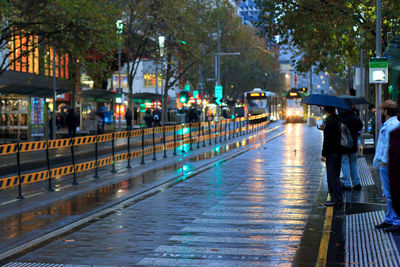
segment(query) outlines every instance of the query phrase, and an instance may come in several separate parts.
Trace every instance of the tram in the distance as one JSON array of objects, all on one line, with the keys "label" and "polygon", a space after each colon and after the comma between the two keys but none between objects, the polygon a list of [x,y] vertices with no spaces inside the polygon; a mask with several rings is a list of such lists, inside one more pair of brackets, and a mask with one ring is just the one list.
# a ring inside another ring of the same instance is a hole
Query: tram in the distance
[{"label": "tram in the distance", "polygon": [[304,122],[306,119],[306,106],[300,102],[303,98],[303,95],[301,89],[292,89],[287,92],[285,100],[284,109],[284,118],[286,122]]},{"label": "tram in the distance", "polygon": [[267,91],[264,91],[259,88],[255,88],[255,89],[249,92],[244,92],[244,102],[245,116],[250,116],[263,114],[267,114],[267,117],[262,120],[278,120],[278,95],[275,93]]}]

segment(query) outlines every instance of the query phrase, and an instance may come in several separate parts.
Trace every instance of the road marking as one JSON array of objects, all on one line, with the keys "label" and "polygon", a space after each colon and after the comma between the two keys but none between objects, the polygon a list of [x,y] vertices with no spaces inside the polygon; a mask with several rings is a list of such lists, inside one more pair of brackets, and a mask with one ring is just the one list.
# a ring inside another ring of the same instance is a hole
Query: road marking
[{"label": "road marking", "polygon": [[235,227],[237,228],[223,227],[224,228],[216,227],[202,227],[188,226],[190,227],[186,227],[181,230],[182,232],[199,233],[226,233],[249,234],[275,234],[282,235],[280,234],[289,235],[302,235],[303,231],[302,230],[279,228],[280,229],[266,228],[258,228],[260,229],[253,228]]},{"label": "road marking", "polygon": [[192,222],[194,223],[205,224],[224,224],[245,225],[262,224],[266,224],[271,225],[275,224],[286,225],[304,225],[305,223],[305,219],[304,221],[296,220],[256,220],[258,219],[253,220],[249,220],[229,219],[196,219]]},{"label": "road marking", "polygon": [[264,236],[257,236],[246,238],[248,237],[234,237],[200,236],[189,236],[184,235],[180,236],[171,236],[170,240],[178,241],[186,243],[189,242],[196,242],[219,243],[224,243],[241,244],[245,243],[246,244],[264,244],[268,242],[268,245],[279,246],[280,243],[286,247],[289,243],[297,244],[300,240],[301,236],[284,235]]},{"label": "road marking", "polygon": [[304,214],[304,210],[302,214],[292,214],[294,213],[286,214],[282,214],[281,212],[277,211],[278,212],[264,213],[244,212],[240,213],[224,212],[205,212],[201,215],[207,216],[220,217],[241,217],[259,219],[265,218],[274,219],[285,220],[289,219],[294,220],[306,220],[309,216],[308,214]]},{"label": "road marking", "polygon": [[331,230],[331,227],[333,215],[333,207],[327,207],[326,211],[326,215],[324,223],[323,232],[320,244],[318,256],[317,265],[315,266],[321,267],[325,267],[326,265],[328,249]]},{"label": "road marking", "polygon": [[226,261],[195,259],[187,259],[153,258],[145,258],[137,264],[139,265],[165,266],[214,266],[219,267],[225,266],[229,267],[236,266],[272,266],[270,267],[278,266],[282,267],[283,266],[291,266],[291,262],[276,262],[270,261],[266,262],[262,261]]}]

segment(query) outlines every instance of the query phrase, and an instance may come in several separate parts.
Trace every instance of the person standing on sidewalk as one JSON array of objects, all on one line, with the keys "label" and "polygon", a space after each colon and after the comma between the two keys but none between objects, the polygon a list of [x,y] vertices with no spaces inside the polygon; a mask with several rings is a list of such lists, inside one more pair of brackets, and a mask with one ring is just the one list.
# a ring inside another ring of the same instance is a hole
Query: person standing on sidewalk
[{"label": "person standing on sidewalk", "polygon": [[[400,194],[398,194],[400,187],[400,130],[400,126],[394,130],[390,133],[389,150],[389,160],[388,164],[389,178],[389,182],[392,199],[392,204],[394,209],[397,214],[400,214]],[[400,118],[400,114],[399,112],[398,118]]]},{"label": "person standing on sidewalk", "polygon": [[132,129],[132,113],[130,109],[128,108],[126,111],[125,117],[127,126],[127,131],[133,130]]},{"label": "person standing on sidewalk", "polygon": [[359,176],[357,164],[358,140],[359,131],[363,128],[363,123],[353,110],[345,110],[339,113],[340,120],[346,125],[349,130],[353,140],[353,147],[347,151],[343,151],[341,163],[341,167],[343,175],[343,183],[342,190],[350,190],[353,184],[355,190],[361,190],[360,178]]},{"label": "person standing on sidewalk", "polygon": [[72,108],[71,108],[68,113],[66,120],[68,128],[68,133],[70,138],[72,138],[76,136],[76,132],[77,128],[79,125],[79,119],[75,112],[76,111]]},{"label": "person standing on sidewalk", "polygon": [[329,193],[331,198],[332,199],[325,204],[327,206],[338,206],[342,205],[342,195],[340,183],[341,155],[340,147],[341,133],[340,124],[339,119],[335,112],[335,107],[325,107],[325,112],[327,116],[324,128],[324,135],[322,153],[321,161],[326,162],[326,168],[328,187]]},{"label": "person standing on sidewalk", "polygon": [[[375,226],[378,229],[382,229],[386,231],[396,231],[400,229],[400,218],[394,210],[392,204],[389,179],[388,166],[389,159],[388,152],[389,148],[390,134],[393,130],[400,126],[400,122],[397,118],[398,108],[396,103],[390,100],[386,100],[380,107],[383,111],[381,112],[385,119],[385,121],[381,127],[379,133],[378,140],[376,148],[376,152],[373,161],[373,166],[377,168],[379,167],[380,177],[382,184],[383,189],[383,193],[386,198],[387,204],[387,209],[385,217],[385,221]],[[399,164],[398,162],[395,164]]]}]

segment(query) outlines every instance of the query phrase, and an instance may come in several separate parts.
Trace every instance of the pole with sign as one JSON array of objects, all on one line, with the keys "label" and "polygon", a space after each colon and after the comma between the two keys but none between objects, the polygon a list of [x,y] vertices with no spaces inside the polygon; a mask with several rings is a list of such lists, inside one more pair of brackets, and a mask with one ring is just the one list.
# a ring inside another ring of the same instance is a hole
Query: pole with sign
[{"label": "pole with sign", "polygon": [[215,89],[214,95],[216,99],[215,101],[218,105],[222,105],[222,102],[221,101],[223,97],[223,87],[221,85],[217,85],[216,84]]}]

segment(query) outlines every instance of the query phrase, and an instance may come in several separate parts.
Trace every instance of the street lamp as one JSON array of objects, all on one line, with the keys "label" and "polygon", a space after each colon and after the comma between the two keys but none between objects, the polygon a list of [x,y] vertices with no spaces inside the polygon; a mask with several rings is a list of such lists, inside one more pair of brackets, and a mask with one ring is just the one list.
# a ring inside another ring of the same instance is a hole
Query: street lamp
[{"label": "street lamp", "polygon": [[[161,63],[161,72],[162,74],[163,61],[165,45],[165,38],[164,36],[160,36],[158,37],[160,53]],[[166,84],[162,83],[162,90],[161,88],[162,96],[162,108],[161,113],[162,111],[161,117],[161,121],[163,127],[164,125],[164,116],[166,109],[166,105],[165,100],[166,100],[164,96],[165,92],[165,85]],[[162,76],[161,74],[161,81],[163,81]]]},{"label": "street lamp", "polygon": [[266,82],[268,75],[268,73],[265,73],[263,83],[263,90],[266,91]]},{"label": "street lamp", "polygon": [[[118,92],[121,96],[122,92],[121,83],[121,40],[120,36],[122,35],[123,29],[123,21],[121,20],[117,20],[116,24],[117,32],[118,36],[119,34],[119,48],[118,52],[119,56],[118,63]],[[118,108],[119,126],[119,131],[121,131],[121,105],[125,104],[123,103],[121,103],[119,109]]]}]

